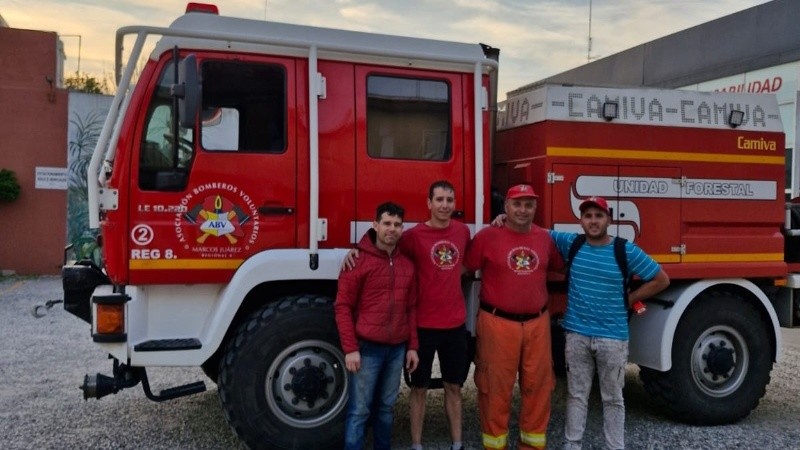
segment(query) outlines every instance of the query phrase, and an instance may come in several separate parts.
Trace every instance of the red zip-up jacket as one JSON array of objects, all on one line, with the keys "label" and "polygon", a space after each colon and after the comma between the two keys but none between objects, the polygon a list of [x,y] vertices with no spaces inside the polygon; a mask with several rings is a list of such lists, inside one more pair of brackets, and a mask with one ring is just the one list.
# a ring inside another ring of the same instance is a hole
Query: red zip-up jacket
[{"label": "red zip-up jacket", "polygon": [[390,255],[375,246],[375,231],[371,229],[362,238],[358,245],[360,255],[353,269],[340,273],[335,304],[335,314],[342,348],[345,354],[359,350],[358,341],[363,340],[376,343],[393,345],[408,342],[408,349],[418,350],[416,315],[416,285],[413,262],[395,248]]}]

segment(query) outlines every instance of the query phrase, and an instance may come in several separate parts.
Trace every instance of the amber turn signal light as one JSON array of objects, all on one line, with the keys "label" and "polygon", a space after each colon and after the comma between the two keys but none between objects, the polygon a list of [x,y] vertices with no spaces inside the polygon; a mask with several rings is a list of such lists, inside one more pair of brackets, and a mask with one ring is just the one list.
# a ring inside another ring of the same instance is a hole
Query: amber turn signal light
[{"label": "amber turn signal light", "polygon": [[121,303],[117,304],[96,304],[96,333],[100,335],[107,334],[121,334],[125,332],[125,314],[124,312],[125,304]]}]

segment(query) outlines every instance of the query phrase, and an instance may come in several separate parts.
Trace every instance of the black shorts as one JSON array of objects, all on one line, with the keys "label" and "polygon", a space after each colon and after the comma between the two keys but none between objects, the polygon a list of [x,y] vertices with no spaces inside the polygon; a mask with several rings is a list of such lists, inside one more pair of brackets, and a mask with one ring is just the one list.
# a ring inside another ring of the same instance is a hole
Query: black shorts
[{"label": "black shorts", "polygon": [[463,325],[452,329],[441,329],[419,328],[418,332],[419,348],[418,352],[419,364],[416,370],[410,374],[410,383],[411,387],[426,388],[430,385],[434,354],[438,354],[442,381],[461,386],[466,379],[468,370],[467,332]]}]

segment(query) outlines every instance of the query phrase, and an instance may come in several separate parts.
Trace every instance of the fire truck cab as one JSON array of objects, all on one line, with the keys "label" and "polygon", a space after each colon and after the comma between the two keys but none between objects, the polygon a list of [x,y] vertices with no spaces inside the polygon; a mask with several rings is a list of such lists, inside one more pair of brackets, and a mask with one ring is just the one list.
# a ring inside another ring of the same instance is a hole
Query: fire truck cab
[{"label": "fire truck cab", "polygon": [[[84,396],[99,397],[142,382],[148,397],[161,400],[204,390],[202,381],[156,394],[149,391],[146,366],[200,366],[217,383],[226,416],[240,437],[253,448],[341,448],[347,378],[332,309],[342,257],[373,223],[375,206],[390,199],[406,207],[406,226],[429,218],[424,195],[431,182],[447,178],[455,187],[459,204],[458,219],[479,226],[489,214],[482,200],[488,196],[489,143],[498,51],[487,46],[317,28],[226,17],[190,5],[189,11],[166,28],[126,27],[117,32],[118,58],[127,35],[136,38],[89,170],[90,226],[100,228],[105,261],[102,270],[84,262],[64,267],[65,307],[92,324],[92,338],[115,359],[114,376],[86,376]],[[135,83],[132,75],[149,36],[160,36]]]}]

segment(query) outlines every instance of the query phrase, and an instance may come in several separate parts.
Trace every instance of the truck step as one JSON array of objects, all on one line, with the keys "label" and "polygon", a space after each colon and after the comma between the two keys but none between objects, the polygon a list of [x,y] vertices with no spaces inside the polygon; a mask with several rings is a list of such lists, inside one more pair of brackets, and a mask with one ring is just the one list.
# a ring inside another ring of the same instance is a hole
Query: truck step
[{"label": "truck step", "polygon": [[149,390],[149,386],[145,393],[147,397],[154,401],[160,402],[186,396],[204,392],[206,388],[205,382],[199,381],[192,383],[175,387],[160,391],[159,395],[155,395]]},{"label": "truck step", "polygon": [[140,343],[134,346],[134,350],[139,352],[160,351],[169,351],[192,350],[200,349],[202,345],[199,339],[195,338],[182,338],[178,339],[169,339],[151,340]]}]

